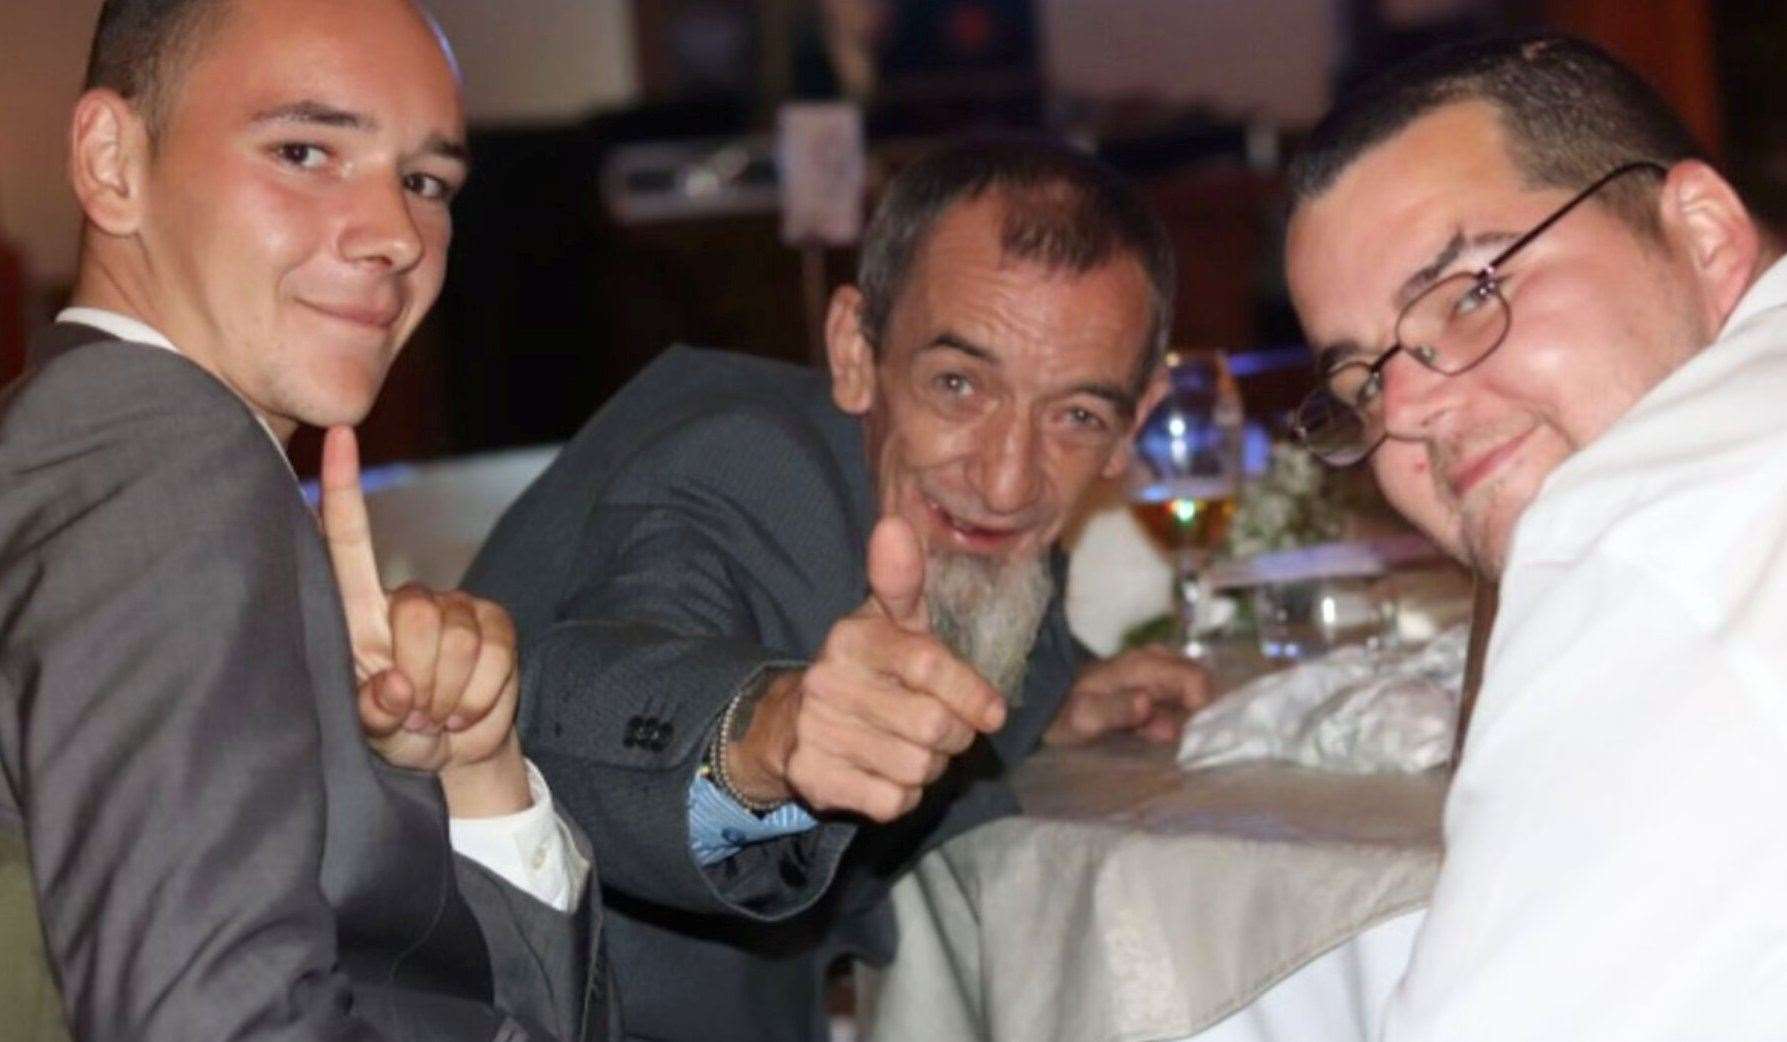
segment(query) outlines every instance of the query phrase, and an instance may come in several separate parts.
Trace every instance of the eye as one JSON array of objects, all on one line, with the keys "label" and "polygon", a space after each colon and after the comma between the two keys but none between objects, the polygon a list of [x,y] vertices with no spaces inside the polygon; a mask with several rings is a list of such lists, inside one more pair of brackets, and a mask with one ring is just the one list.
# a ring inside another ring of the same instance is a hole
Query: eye
[{"label": "eye", "polygon": [[457,185],[443,178],[431,174],[421,173],[413,173],[405,176],[403,182],[406,190],[423,199],[434,201],[448,201],[456,194]]},{"label": "eye", "polygon": [[1351,402],[1355,408],[1362,411],[1370,408],[1381,396],[1383,385],[1382,369],[1367,373],[1353,391],[1351,397],[1343,400]]},{"label": "eye", "polygon": [[1336,369],[1326,377],[1327,388],[1334,398],[1349,405],[1363,404],[1367,396],[1375,392],[1375,382],[1367,364],[1361,363],[1349,363]]},{"label": "eye", "polygon": [[1468,288],[1454,301],[1451,313],[1453,319],[1467,318],[1474,314],[1490,300],[1498,288],[1499,282],[1492,278],[1480,278],[1472,281]]},{"label": "eye", "polygon": [[1066,413],[1066,419],[1071,426],[1082,431],[1101,433],[1108,431],[1112,424],[1099,412],[1083,406],[1070,406]]},{"label": "eye", "polygon": [[328,161],[329,153],[323,147],[314,144],[299,142],[286,142],[275,146],[275,152],[279,159],[286,164],[306,170],[319,169]]},{"label": "eye", "polygon": [[965,397],[973,391],[972,383],[966,376],[958,372],[944,372],[934,377],[932,381],[935,387],[946,395],[952,397]]}]

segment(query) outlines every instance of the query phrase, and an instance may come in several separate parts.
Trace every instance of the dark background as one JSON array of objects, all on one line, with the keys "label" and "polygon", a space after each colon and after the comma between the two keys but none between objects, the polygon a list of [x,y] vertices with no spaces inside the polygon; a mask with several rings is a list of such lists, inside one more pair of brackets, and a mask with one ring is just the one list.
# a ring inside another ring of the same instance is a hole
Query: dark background
[{"label": "dark background", "polygon": [[[648,360],[672,342],[687,342],[801,362],[815,358],[809,313],[831,287],[849,278],[855,257],[845,248],[803,255],[779,242],[777,214],[769,210],[623,221],[603,199],[602,176],[616,150],[641,143],[691,142],[696,152],[767,136],[783,100],[838,97],[852,89],[830,60],[817,1],[635,0],[633,9],[641,100],[630,108],[549,125],[473,127],[476,174],[455,205],[456,237],[441,301],[401,358],[363,436],[371,460],[451,455],[563,439]],[[904,0],[891,4],[876,37],[874,90],[862,93],[870,156],[870,189],[930,145],[956,134],[993,132],[1067,136],[1088,145],[1134,179],[1166,219],[1178,246],[1182,272],[1174,344],[1242,352],[1297,344],[1299,335],[1277,274],[1281,205],[1273,156],[1294,146],[1297,128],[1257,127],[1249,128],[1193,107],[1146,103],[1085,105],[1052,94],[1039,68],[1038,18],[1030,0]],[[1414,4],[1377,0],[1337,0],[1343,43],[1335,90],[1438,40],[1540,24],[1576,32],[1602,43],[1640,69],[1681,111],[1760,213],[1777,221],[1787,217],[1787,5],[1775,0],[1522,0]],[[56,305],[51,288],[36,307],[0,243],[0,379],[17,366],[24,328]],[[1269,414],[1294,396],[1304,374],[1293,364],[1250,387],[1250,409]],[[293,452],[302,471],[314,462],[315,439],[301,437]],[[1423,8],[1442,11],[1437,17],[1407,17]]]}]

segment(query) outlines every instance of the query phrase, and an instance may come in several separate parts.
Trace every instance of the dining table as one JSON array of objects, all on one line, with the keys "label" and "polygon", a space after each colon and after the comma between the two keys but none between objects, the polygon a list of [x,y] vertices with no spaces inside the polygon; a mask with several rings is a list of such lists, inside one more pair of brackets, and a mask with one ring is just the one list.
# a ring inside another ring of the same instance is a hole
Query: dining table
[{"label": "dining table", "polygon": [[1022,813],[986,824],[928,853],[893,890],[900,954],[887,968],[869,973],[858,1008],[859,1038],[881,1042],[952,1039],[998,1042],[1231,1042],[1272,1039],[1370,1039],[1407,958],[1440,862],[1440,816],[1448,775],[1443,769],[1416,774],[1349,775],[1268,762],[1187,771],[1175,764],[1172,750],[1122,736],[1079,748],[1044,748],[1012,773]]},{"label": "dining table", "polygon": [[[1265,761],[1188,770],[1177,762],[1176,750],[1123,734],[1080,747],[1043,747],[1009,773],[1022,812],[984,824],[926,854],[893,889],[899,955],[883,969],[858,968],[858,1042],[981,1040],[988,1042],[1365,1042],[1376,1037],[1387,1000],[1406,966],[1441,860],[1441,812],[1450,775],[1445,766],[1417,773],[1350,773]],[[1105,504],[1076,536],[1068,589],[1069,623],[1094,652],[1111,653],[1133,621],[1164,609],[1168,567],[1117,504]],[[1457,574],[1418,572],[1401,576],[1407,622],[1422,616],[1428,633],[1470,618],[1469,587]],[[1273,666],[1248,645],[1218,642],[1211,670],[1220,690],[1232,689]]]}]

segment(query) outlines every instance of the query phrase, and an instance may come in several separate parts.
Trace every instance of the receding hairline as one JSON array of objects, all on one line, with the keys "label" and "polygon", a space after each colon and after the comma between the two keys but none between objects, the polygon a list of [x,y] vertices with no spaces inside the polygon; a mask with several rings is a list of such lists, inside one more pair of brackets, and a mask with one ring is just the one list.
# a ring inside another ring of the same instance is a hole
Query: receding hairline
[{"label": "receding hairline", "polygon": [[[1132,406],[1156,364],[1153,338],[1161,304],[1143,252],[1114,237],[1097,261],[1084,265],[1043,255],[1034,255],[1011,240],[1012,231],[1026,226],[1022,202],[1037,203],[1046,200],[1062,206],[1073,206],[1076,191],[1070,183],[1049,181],[1031,185],[1008,185],[992,182],[956,197],[938,213],[916,245],[905,277],[889,306],[888,323],[902,302],[923,284],[935,259],[935,251],[952,226],[977,207],[984,208],[996,234],[992,237],[995,265],[1000,270],[1021,270],[1066,280],[1081,280],[1128,269],[1139,289],[1143,320],[1137,371],[1130,381],[1131,387],[1116,397]],[[961,230],[957,232],[967,243],[987,243],[987,236]]]},{"label": "receding hairline", "polygon": [[[1170,321],[1172,296],[1164,297],[1150,270],[1150,260],[1145,251],[1113,234],[1091,264],[1038,251],[1022,241],[1022,233],[1039,223],[1039,215],[1049,211],[1065,212],[1085,203],[1085,189],[1064,178],[1030,183],[1011,183],[992,178],[953,197],[928,223],[914,244],[907,268],[886,305],[889,310],[882,320],[890,322],[894,312],[922,281],[915,277],[932,265],[934,254],[947,226],[978,206],[987,208],[994,231],[995,256],[998,267],[1024,269],[1066,279],[1082,279],[1128,265],[1139,282],[1146,321],[1130,398],[1137,395],[1159,360],[1160,347],[1155,343],[1165,332],[1163,324]],[[969,236],[970,241],[985,242],[985,236]]]}]

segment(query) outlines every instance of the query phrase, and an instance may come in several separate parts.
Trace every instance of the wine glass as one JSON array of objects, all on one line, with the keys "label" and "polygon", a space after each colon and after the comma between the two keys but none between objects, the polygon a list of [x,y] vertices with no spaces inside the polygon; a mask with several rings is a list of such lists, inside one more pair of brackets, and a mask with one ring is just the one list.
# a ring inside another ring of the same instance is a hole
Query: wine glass
[{"label": "wine glass", "polygon": [[1166,356],[1172,386],[1166,396],[1144,420],[1138,432],[1125,492],[1131,509],[1149,535],[1172,557],[1174,569],[1175,642],[1187,657],[1206,658],[1209,650],[1199,633],[1199,609],[1204,597],[1202,572],[1212,552],[1222,543],[1234,512],[1242,465],[1243,414],[1239,394],[1220,354],[1176,352]]}]

